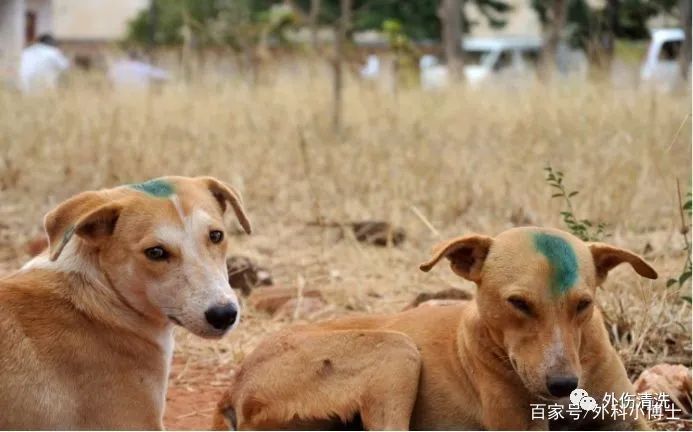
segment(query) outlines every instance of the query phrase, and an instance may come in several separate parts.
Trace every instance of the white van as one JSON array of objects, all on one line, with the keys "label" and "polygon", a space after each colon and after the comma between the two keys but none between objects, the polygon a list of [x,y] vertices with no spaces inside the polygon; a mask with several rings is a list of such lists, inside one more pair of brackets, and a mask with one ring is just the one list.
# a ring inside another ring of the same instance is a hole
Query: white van
[{"label": "white van", "polygon": [[464,71],[467,82],[472,85],[485,80],[494,74],[498,74],[504,78],[526,78],[529,72],[534,71],[542,48],[542,38],[525,36],[526,37],[465,37],[462,44],[465,57],[465,66]]},{"label": "white van", "polygon": [[641,68],[640,77],[643,82],[650,83],[659,88],[669,88],[675,84],[678,79],[680,72],[679,56],[684,41],[685,35],[683,30],[679,28],[666,28],[664,29],[653,29],[651,32],[651,39],[644,62]]},{"label": "white van", "polygon": [[[463,53],[465,57],[464,72],[467,85],[477,86],[493,77],[513,86],[530,82],[535,78],[537,65],[543,45],[541,37],[525,36],[465,37],[462,42]],[[427,90],[444,88],[449,82],[449,74],[447,66],[441,64],[435,56],[425,55],[420,59],[421,79],[422,87]],[[586,76],[587,62],[583,52],[560,46],[557,58],[559,70],[564,76],[577,73]]]}]

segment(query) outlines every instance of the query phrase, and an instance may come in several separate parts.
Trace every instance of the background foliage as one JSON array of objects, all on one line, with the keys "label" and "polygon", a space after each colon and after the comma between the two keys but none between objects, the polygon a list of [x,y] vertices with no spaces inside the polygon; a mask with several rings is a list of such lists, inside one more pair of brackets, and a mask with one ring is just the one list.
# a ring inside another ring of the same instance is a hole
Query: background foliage
[{"label": "background foliage", "polygon": [[[144,9],[130,24],[127,39],[132,42],[170,45],[183,43],[184,37],[184,27],[187,21],[198,43],[238,45],[243,37],[257,37],[258,28],[270,22],[273,8],[286,3],[274,0],[154,0],[154,13]],[[586,0],[567,0],[567,37],[573,46],[585,47],[589,37],[612,31],[615,37],[626,39],[644,39],[648,37],[647,20],[659,14],[674,15],[678,13],[678,0],[606,0],[603,8],[592,8]],[[380,30],[385,20],[394,19],[401,23],[405,33],[414,40],[436,40],[440,38],[441,24],[437,12],[440,0],[399,1],[395,0],[353,0],[352,30]],[[462,0],[463,29],[467,33],[477,22],[471,21],[464,12],[466,2],[471,3],[479,10],[491,26],[500,27],[505,26],[505,15],[513,9],[505,0]],[[320,4],[319,24],[330,25],[339,17],[340,0],[322,0]],[[542,23],[547,24],[550,20],[549,10],[554,0],[532,0],[532,5]],[[290,3],[302,14],[308,14],[312,0],[297,0]]]}]

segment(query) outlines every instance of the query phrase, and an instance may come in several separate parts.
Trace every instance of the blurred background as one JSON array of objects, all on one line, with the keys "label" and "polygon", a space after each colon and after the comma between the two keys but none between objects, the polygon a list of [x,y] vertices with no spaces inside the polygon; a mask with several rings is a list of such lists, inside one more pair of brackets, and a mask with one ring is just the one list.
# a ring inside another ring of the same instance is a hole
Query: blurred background
[{"label": "blurred background", "polygon": [[123,0],[116,2],[73,0],[3,0],[0,4],[0,76],[10,85],[16,81],[21,50],[44,34],[53,35],[77,70],[117,70],[118,57],[125,55],[159,65],[180,80],[208,79],[222,81],[240,77],[253,84],[269,73],[289,69],[306,56],[340,63],[366,80],[377,81],[391,90],[416,82],[425,87],[441,87],[456,79],[465,79],[471,86],[497,78],[519,80],[525,82],[555,73],[564,78],[590,79],[599,76],[617,85],[635,85],[656,80],[663,87],[678,79],[686,80],[691,60],[690,30],[691,2],[687,0],[422,0],[403,1],[375,0]]},{"label": "blurred background", "polygon": [[209,428],[214,405],[237,364],[268,332],[294,322],[323,319],[354,312],[395,312],[429,299],[456,300],[472,297],[476,288],[442,267],[426,275],[417,270],[433,245],[448,237],[474,232],[492,235],[517,225],[557,226],[584,239],[612,243],[644,255],[661,274],[657,281],[641,280],[625,267],[616,269],[598,293],[612,341],[639,390],[662,388],[678,397],[682,420],[656,422],[656,428],[690,430],[691,316],[691,85],[691,0],[121,0],[0,0],[0,274],[12,271],[46,246],[41,221],[47,211],[74,193],[140,181],[163,175],[214,175],[241,191],[255,230],[251,237],[231,229],[229,271],[233,286],[243,291],[243,321],[238,331],[214,343],[178,330],[165,422],[167,428]]}]

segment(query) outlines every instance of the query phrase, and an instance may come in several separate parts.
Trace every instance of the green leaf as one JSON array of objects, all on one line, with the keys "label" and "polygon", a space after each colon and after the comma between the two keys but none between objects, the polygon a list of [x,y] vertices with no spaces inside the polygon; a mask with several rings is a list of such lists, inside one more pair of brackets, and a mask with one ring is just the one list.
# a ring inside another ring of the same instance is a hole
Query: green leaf
[{"label": "green leaf", "polygon": [[682,299],[690,304],[692,303],[692,299],[690,295],[684,295],[680,297],[682,298]]},{"label": "green leaf", "polygon": [[669,279],[668,279],[666,283],[666,287],[668,288],[675,284],[677,284],[677,279],[671,278]]},{"label": "green leaf", "polygon": [[575,191],[571,192],[568,196],[570,198],[574,196],[578,195],[579,191]]},{"label": "green leaf", "polygon": [[681,285],[682,286],[687,280],[691,278],[691,271],[687,271],[683,273],[682,273],[679,278],[678,281],[679,285]]}]

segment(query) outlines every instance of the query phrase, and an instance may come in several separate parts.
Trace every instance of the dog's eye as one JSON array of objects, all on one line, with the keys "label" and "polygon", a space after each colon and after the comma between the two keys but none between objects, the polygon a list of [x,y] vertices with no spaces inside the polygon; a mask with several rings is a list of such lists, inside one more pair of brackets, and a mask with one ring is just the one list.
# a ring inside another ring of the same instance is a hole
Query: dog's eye
[{"label": "dog's eye", "polygon": [[223,240],[224,236],[224,232],[217,230],[213,230],[209,232],[209,237],[213,244],[214,243],[219,243]]},{"label": "dog's eye", "polygon": [[582,299],[578,302],[577,307],[577,311],[578,313],[582,312],[588,308],[592,303],[592,300],[588,299]]},{"label": "dog's eye", "polygon": [[148,259],[155,261],[159,261],[167,259],[169,256],[169,254],[163,247],[158,246],[146,249],[144,252]]},{"label": "dog's eye", "polygon": [[530,304],[525,300],[518,297],[511,297],[506,300],[516,309],[527,315],[532,315],[532,310]]}]

